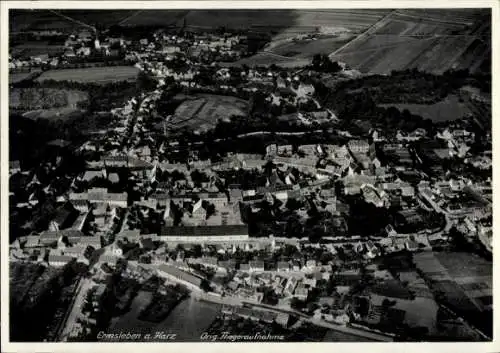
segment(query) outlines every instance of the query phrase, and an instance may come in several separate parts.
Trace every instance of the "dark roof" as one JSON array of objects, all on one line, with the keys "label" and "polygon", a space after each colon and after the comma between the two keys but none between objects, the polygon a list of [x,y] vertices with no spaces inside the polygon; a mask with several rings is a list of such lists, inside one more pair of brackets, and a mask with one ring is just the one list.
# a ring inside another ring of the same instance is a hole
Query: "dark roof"
[{"label": "dark roof", "polygon": [[102,158],[102,160],[107,161],[119,161],[128,162],[128,156],[126,155],[117,155],[115,156],[106,156]]},{"label": "dark roof", "polygon": [[275,185],[277,186],[269,187],[258,187],[257,189],[257,193],[258,193],[275,192],[292,190],[293,186],[291,185]]},{"label": "dark roof", "polygon": [[245,196],[243,197],[243,201],[255,201],[263,199],[263,197],[264,196],[256,194],[258,195],[253,195]]},{"label": "dark roof", "polygon": [[47,145],[51,146],[60,147],[65,147],[71,144],[69,142],[65,140],[59,139],[55,139],[57,140],[53,140],[47,143]]},{"label": "dark roof", "polygon": [[64,255],[51,255],[49,254],[48,260],[49,262],[56,261],[69,262],[73,260],[73,257]]},{"label": "dark roof", "polygon": [[290,266],[289,262],[279,261],[277,264],[277,268],[280,269],[286,268],[286,269],[290,268]]},{"label": "dark roof", "polygon": [[202,280],[199,278],[191,274],[178,269],[176,267],[169,265],[165,264],[161,264],[160,266],[159,264],[158,270],[162,271],[180,279],[195,285],[199,287],[201,284]]},{"label": "dark roof", "polygon": [[89,204],[88,200],[79,199],[75,199],[70,201],[72,205],[76,206],[81,205],[87,205]]},{"label": "dark roof", "polygon": [[244,225],[222,225],[218,226],[192,226],[170,227],[163,227],[161,231],[161,235],[166,236],[214,236],[221,235],[219,236],[228,235],[248,235],[248,226]]},{"label": "dark roof", "polygon": [[73,210],[67,207],[63,206],[57,210],[54,219],[54,221],[61,225],[62,225],[68,222],[68,220],[72,214],[73,212]]},{"label": "dark roof", "polygon": [[253,267],[262,267],[263,269],[264,265],[264,262],[262,261],[250,261],[250,266]]}]

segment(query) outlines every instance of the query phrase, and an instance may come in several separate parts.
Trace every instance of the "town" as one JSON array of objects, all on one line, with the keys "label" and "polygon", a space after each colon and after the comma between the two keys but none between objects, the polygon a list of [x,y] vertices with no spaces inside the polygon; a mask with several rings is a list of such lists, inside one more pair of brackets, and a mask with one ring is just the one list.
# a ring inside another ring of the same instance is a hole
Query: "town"
[{"label": "town", "polygon": [[[489,340],[492,336],[492,177],[491,116],[491,101],[474,75],[454,70],[435,76],[408,70],[381,77],[372,76],[317,53],[308,65],[293,67],[278,65],[238,65],[239,61],[263,50],[270,38],[239,29],[191,30],[185,20],[181,26],[148,31],[114,28],[100,33],[89,26],[69,32],[57,28],[29,33],[35,38],[64,38],[61,52],[28,56],[11,52],[8,65],[12,75],[21,79],[9,83],[21,103],[11,108],[9,181],[11,301],[11,317],[18,312],[18,338],[29,332],[48,341],[99,341],[98,333],[121,327],[138,297],[148,298],[134,319],[155,323],[164,322],[183,301],[210,303],[221,308],[204,330],[207,338],[246,334],[281,335],[285,341],[321,340],[356,341]],[[451,121],[434,122],[401,109],[381,107],[358,91],[372,84],[378,96],[391,95],[391,89],[376,90],[393,82],[397,96],[407,80],[420,83],[419,87],[434,87],[425,92],[404,92],[424,100],[436,91],[456,94],[477,110]],[[80,114],[101,120],[94,129],[50,125],[65,114]],[[54,91],[91,92],[68,109],[69,95],[60,102]],[[116,70],[118,78],[104,89],[89,87],[109,70]],[[45,317],[42,324],[20,322],[32,311]],[[316,41],[325,34],[314,33],[290,39]],[[85,80],[72,79],[70,70],[81,70]],[[159,342],[180,336],[166,331]],[[26,108],[27,95],[39,101]],[[58,300],[47,294],[52,285]]]}]

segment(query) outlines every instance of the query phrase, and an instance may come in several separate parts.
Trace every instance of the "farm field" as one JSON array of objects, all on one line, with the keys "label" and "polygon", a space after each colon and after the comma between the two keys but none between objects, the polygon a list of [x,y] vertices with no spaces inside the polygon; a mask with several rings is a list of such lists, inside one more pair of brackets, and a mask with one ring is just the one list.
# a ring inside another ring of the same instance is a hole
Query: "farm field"
[{"label": "farm field", "polygon": [[132,66],[112,66],[110,67],[98,67],[75,69],[53,70],[44,72],[37,80],[38,81],[54,80],[57,81],[72,81],[86,83],[99,83],[104,84],[110,82],[135,80],[140,70]]},{"label": "farm field", "polygon": [[471,112],[466,104],[459,101],[458,97],[454,95],[450,95],[443,100],[437,103],[428,105],[422,104],[380,104],[379,106],[387,108],[390,107],[397,107],[400,111],[407,109],[410,113],[422,116],[425,119],[429,119],[435,122],[440,122],[460,119]]},{"label": "farm field", "polygon": [[394,70],[415,69],[440,74],[450,69],[468,69],[472,72],[480,72],[488,67],[487,62],[491,48],[490,28],[487,19],[488,13],[484,11],[474,11],[470,14],[447,12],[442,18],[433,12],[429,13],[434,17],[427,16],[424,12],[421,19],[418,11],[399,10],[386,17],[367,33],[363,34],[339,50],[333,52],[330,56],[332,60],[344,62],[350,66],[365,73],[388,74]]},{"label": "farm field", "polygon": [[[9,24],[11,32],[18,32],[32,30],[57,30],[63,32],[71,31],[81,26],[80,24],[71,21],[55,14],[47,10],[37,10],[36,12],[32,10],[18,10],[11,11]],[[90,25],[96,26],[109,26],[117,24],[135,11],[133,10],[108,10],[104,11],[100,10],[60,10],[59,13]]]},{"label": "farm field", "polygon": [[34,71],[19,72],[13,73],[9,73],[9,84],[12,84],[17,83],[29,78],[33,75],[37,74],[37,73],[42,71],[38,70],[32,70]]},{"label": "farm field", "polygon": [[123,21],[122,25],[145,25],[158,26],[175,24],[181,26],[185,20],[188,27],[198,28],[223,26],[234,29],[241,28],[251,28],[264,31],[273,30],[286,31],[290,33],[311,33],[316,31],[317,27],[344,27],[351,31],[355,32],[363,30],[384,16],[390,10],[382,9],[357,9],[296,10],[285,10],[227,10],[221,18],[220,11],[200,10],[175,10],[153,11],[139,11],[128,19]]},{"label": "farm field", "polygon": [[174,25],[178,24],[178,21],[184,17],[190,10],[171,10],[155,11],[139,10],[135,10],[128,14],[123,20],[119,22],[121,26],[167,26]]},{"label": "farm field", "polygon": [[[452,305],[463,306],[472,311],[476,310],[484,313],[492,309],[491,303],[492,295],[492,267],[490,262],[476,256],[466,253],[442,253],[419,255],[416,258],[417,267],[434,280],[438,280],[437,284],[445,294]],[[468,304],[463,302],[468,300]]]},{"label": "farm field", "polygon": [[64,47],[61,45],[53,45],[46,42],[28,42],[15,46],[10,49],[11,54],[15,57],[21,57],[28,58],[32,56],[47,54],[50,56],[58,56],[64,52]]},{"label": "farm field", "polygon": [[289,41],[285,41],[274,46],[269,51],[275,54],[289,57],[302,58],[312,58],[315,54],[319,54],[332,51],[337,49],[351,40],[353,36],[349,34],[343,34],[338,36],[327,36],[314,40],[308,39]]},{"label": "farm field", "polygon": [[197,95],[188,97],[184,102],[179,105],[174,114],[167,123],[174,129],[178,128],[189,127],[197,131],[206,131],[214,128],[219,120],[227,120],[234,116],[245,116],[248,108],[248,103],[241,99],[235,97],[204,94]]},{"label": "farm field", "polygon": [[69,107],[64,107],[60,108],[40,109],[30,111],[23,114],[23,117],[33,120],[43,119],[52,120],[69,120],[75,118],[81,117],[83,111],[80,109]]}]

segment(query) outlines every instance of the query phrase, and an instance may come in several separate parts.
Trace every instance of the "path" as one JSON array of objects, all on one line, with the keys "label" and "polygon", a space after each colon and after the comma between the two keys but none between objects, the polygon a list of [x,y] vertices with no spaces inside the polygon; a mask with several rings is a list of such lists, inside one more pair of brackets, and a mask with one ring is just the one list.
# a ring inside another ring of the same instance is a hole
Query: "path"
[{"label": "path", "polygon": [[93,30],[95,34],[97,33],[97,29],[95,27],[73,18],[65,15],[56,11],[52,10],[49,9],[48,11],[56,15],[72,22],[78,24],[82,26],[87,27]]},{"label": "path", "polygon": [[363,39],[367,36],[371,34],[386,24],[387,21],[394,12],[395,14],[395,9],[384,16],[383,18],[376,22],[365,31],[358,36],[352,40],[348,42],[330,54],[329,53],[329,58],[332,59],[332,57],[354,43]]}]

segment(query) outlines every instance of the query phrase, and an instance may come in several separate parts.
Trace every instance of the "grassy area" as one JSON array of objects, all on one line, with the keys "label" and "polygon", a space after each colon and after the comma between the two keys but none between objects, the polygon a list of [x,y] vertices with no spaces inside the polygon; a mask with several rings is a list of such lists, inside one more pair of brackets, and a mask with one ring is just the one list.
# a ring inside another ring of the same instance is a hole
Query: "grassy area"
[{"label": "grassy area", "polygon": [[381,104],[380,106],[387,108],[392,106],[397,108],[402,111],[402,110],[407,109],[410,113],[421,116],[425,119],[429,119],[434,122],[438,122],[461,119],[466,115],[471,113],[471,112],[465,103],[459,102],[457,95],[450,95],[443,100],[437,103],[428,105],[424,104]]},{"label": "grassy area", "polygon": [[31,76],[35,75],[41,71],[37,70],[34,70],[32,71],[21,72],[13,73],[9,73],[9,84],[14,84],[30,78]]},{"label": "grassy area", "polygon": [[203,129],[208,130],[214,128],[219,120],[227,120],[234,116],[245,116],[248,106],[246,101],[233,97],[204,94],[200,94],[189,98],[182,103],[176,110],[169,123],[172,128],[189,127],[195,129]]},{"label": "grassy area", "polygon": [[45,72],[36,80],[42,82],[47,80],[64,81],[71,81],[85,83],[96,83],[103,84],[111,82],[122,81],[135,80],[140,70],[132,66],[114,66],[112,67],[98,67],[75,69],[54,70]]}]

